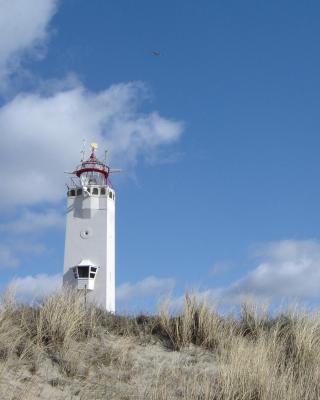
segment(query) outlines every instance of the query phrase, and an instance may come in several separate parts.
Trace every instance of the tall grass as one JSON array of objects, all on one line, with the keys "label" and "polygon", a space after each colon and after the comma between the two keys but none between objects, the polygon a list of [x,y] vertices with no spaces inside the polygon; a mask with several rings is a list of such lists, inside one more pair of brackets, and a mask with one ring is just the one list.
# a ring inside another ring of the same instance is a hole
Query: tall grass
[{"label": "tall grass", "polygon": [[[34,307],[18,304],[7,294],[0,303],[0,390],[1,398],[41,398],[34,385],[50,385],[52,391],[59,389],[71,398],[145,399],[226,400],[315,400],[320,398],[320,317],[318,313],[290,311],[271,317],[266,311],[260,312],[253,304],[243,304],[239,317],[231,316],[223,317],[214,312],[209,305],[192,296],[186,296],[183,309],[179,315],[172,315],[164,308],[157,316],[119,316],[106,313],[93,307],[86,307],[80,293],[67,289],[47,298],[41,305]],[[11,388],[16,384],[20,391],[15,395]],[[21,388],[30,387],[30,395],[26,395]],[[10,378],[14,383],[8,389]],[[52,371],[45,376],[43,370]]]},{"label": "tall grass", "polygon": [[97,325],[97,310],[92,307],[86,307],[84,303],[82,294],[69,288],[63,290],[58,294],[53,295],[47,298],[45,302],[36,311],[35,317],[36,339],[37,343],[52,344],[52,345],[65,346],[72,340],[80,340],[93,335]]},{"label": "tall grass", "polygon": [[177,316],[171,316],[167,308],[160,310],[159,322],[161,334],[167,337],[171,346],[174,350],[178,350],[191,344],[202,346],[209,349],[214,350],[220,345],[230,338],[234,333],[235,326],[234,321],[226,318],[222,318],[216,313],[204,302],[199,302],[195,296],[186,295],[183,310],[181,314]]}]

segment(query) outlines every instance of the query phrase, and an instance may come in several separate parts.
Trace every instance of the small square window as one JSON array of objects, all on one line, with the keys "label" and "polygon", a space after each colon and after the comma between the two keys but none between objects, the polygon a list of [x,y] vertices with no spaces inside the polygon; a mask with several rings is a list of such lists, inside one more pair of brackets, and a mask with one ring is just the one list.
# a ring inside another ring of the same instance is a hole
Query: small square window
[{"label": "small square window", "polygon": [[78,274],[79,278],[88,278],[89,272],[89,266],[78,266]]},{"label": "small square window", "polygon": [[82,194],[82,189],[77,189],[77,196],[81,196]]},{"label": "small square window", "polygon": [[98,188],[93,188],[92,193],[94,195],[98,195],[99,193],[99,192]]},{"label": "small square window", "polygon": [[71,190],[70,191],[70,196],[75,196],[75,190],[73,189]]},{"label": "small square window", "polygon": [[109,194],[109,198],[112,199],[112,192],[110,190]]},{"label": "small square window", "polygon": [[106,189],[105,188],[101,188],[101,193],[100,191],[101,195],[105,195],[106,193]]}]

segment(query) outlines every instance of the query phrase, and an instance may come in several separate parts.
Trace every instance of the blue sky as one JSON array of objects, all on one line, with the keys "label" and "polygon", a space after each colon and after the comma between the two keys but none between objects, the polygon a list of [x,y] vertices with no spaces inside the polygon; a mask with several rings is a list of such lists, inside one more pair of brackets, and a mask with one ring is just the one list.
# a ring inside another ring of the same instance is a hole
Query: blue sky
[{"label": "blue sky", "polygon": [[[0,23],[5,33],[0,41],[0,128],[2,192],[0,224],[2,238],[0,245],[1,288],[14,281],[22,298],[28,299],[51,291],[59,285],[63,264],[65,195],[63,171],[71,169],[78,160],[83,137],[108,147],[113,166],[124,168],[124,173],[112,179],[117,195],[117,279],[119,308],[127,310],[152,310],[159,299],[170,294],[177,302],[186,290],[192,290],[222,305],[235,306],[247,295],[258,301],[280,301],[285,298],[317,303],[320,286],[319,191],[319,130],[320,5],[315,0],[305,3],[297,1],[175,1],[99,1],[11,0],[1,3]],[[150,54],[155,50],[162,52],[158,58]]]}]

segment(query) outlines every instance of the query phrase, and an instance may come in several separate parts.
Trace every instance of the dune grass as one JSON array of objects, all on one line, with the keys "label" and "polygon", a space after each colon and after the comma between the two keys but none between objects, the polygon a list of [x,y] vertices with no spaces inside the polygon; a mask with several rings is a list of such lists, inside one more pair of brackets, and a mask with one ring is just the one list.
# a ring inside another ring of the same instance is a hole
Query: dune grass
[{"label": "dune grass", "polygon": [[113,315],[83,304],[83,296],[71,290],[64,290],[47,298],[40,306],[32,307],[16,303],[10,294],[3,295],[0,307],[0,398],[5,399],[116,399],[255,400],[283,400],[320,399],[320,317],[318,313],[288,311],[273,317],[249,304],[243,304],[239,317],[232,316],[222,317],[206,304],[191,296],[186,296],[183,311],[178,315],[172,315],[164,308],[155,316],[139,315],[133,317]]}]

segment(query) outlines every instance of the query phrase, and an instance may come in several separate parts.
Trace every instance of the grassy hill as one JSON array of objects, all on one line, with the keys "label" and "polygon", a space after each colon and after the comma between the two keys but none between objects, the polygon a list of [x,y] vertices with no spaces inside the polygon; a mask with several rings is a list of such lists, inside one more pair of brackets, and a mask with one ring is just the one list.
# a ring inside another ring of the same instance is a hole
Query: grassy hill
[{"label": "grassy hill", "polygon": [[288,312],[272,318],[267,314],[257,312],[253,306],[243,305],[240,317],[221,317],[204,304],[197,302],[195,298],[187,296],[183,312],[175,318],[164,311],[155,316],[145,316],[127,317],[111,315],[94,308],[85,308],[80,294],[67,290],[46,299],[40,307],[31,307],[15,303],[8,294],[4,296],[0,309],[0,399],[24,399],[65,399],[151,399],[158,400],[171,399],[206,400],[275,400],[280,399],[295,400],[320,399],[320,317],[316,314]]}]

